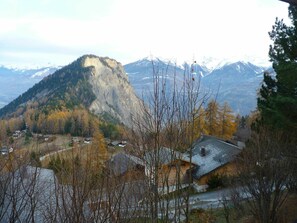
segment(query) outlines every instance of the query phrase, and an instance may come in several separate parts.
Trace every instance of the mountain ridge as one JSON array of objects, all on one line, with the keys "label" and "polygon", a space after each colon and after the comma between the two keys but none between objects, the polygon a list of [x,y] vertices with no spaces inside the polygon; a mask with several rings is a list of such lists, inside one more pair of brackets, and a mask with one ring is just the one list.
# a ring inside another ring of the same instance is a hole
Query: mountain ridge
[{"label": "mountain ridge", "polygon": [[[257,90],[259,87],[263,78],[263,71],[267,69],[266,67],[254,65],[255,64],[245,61],[239,61],[233,62],[229,61],[221,61],[220,66],[216,66],[216,68],[212,69],[198,63],[196,63],[198,73],[201,77],[201,84],[204,89],[207,89],[216,94],[220,102],[228,101],[232,106],[233,110],[238,113],[245,115],[256,108],[256,104]],[[174,81],[178,83],[182,82],[183,76],[186,72],[190,72],[192,64],[188,63],[181,65],[165,60],[158,58],[152,58],[146,57],[123,66],[128,76],[123,79],[129,83],[131,83],[139,98],[143,98],[145,94],[149,94],[153,86],[154,72],[159,75],[166,74],[165,77],[168,81],[167,89],[169,90]],[[37,83],[42,77],[36,72],[32,75],[22,76],[25,79],[12,77],[19,77],[16,72],[8,78],[1,70],[4,66],[0,66],[0,78],[2,83],[7,83],[7,87],[11,83],[16,83],[20,82],[20,89],[16,88],[12,88],[5,90],[5,85],[3,88],[3,92],[0,92],[0,106],[6,104],[13,99],[13,95],[22,93],[29,88],[31,83]],[[23,74],[28,74],[31,72],[22,71]],[[246,98],[244,103],[241,98]],[[6,82],[3,80],[7,78]],[[7,94],[10,98],[6,97]],[[238,105],[235,104],[239,101]],[[44,68],[45,70],[49,68]]]},{"label": "mountain ridge", "polygon": [[[121,64],[114,60],[107,57],[100,57],[93,55],[84,55],[68,65],[58,70],[52,74],[44,78],[24,93],[0,110],[0,116],[2,117],[13,114],[17,110],[21,113],[25,111],[27,102],[38,102],[39,108],[45,112],[49,110],[66,108],[71,110],[75,107],[85,107],[89,110],[98,115],[106,113],[118,120],[125,125],[132,125],[129,119],[130,113],[137,115],[140,111],[141,102],[136,96],[128,81]],[[134,108],[128,108],[127,104],[133,104]],[[106,81],[110,82],[108,85]]]},{"label": "mountain ridge", "polygon": [[[239,61],[227,63],[223,66],[219,66],[213,70],[209,69],[205,69],[205,67],[195,63],[196,69],[195,67],[194,73],[198,74],[201,78],[201,88],[206,92],[212,92],[212,98],[217,98],[218,102],[221,103],[228,102],[231,106],[234,112],[242,115],[246,115],[256,109],[257,90],[260,86],[263,79],[263,73],[267,68],[261,66],[257,66],[249,62]],[[142,68],[143,61],[137,61],[137,66],[133,63],[124,66],[129,77],[131,83],[140,98],[143,94],[143,89],[140,84],[146,79],[145,87],[146,86],[152,90],[153,86],[152,82],[150,82],[153,70],[152,68],[148,68],[149,63],[146,58],[145,64]],[[184,69],[178,68],[180,72],[175,72],[177,80],[185,74],[191,72],[191,68],[193,64],[184,63]],[[170,74],[165,72],[164,78],[170,80]],[[170,67],[170,63],[165,66]],[[175,68],[171,68],[172,70],[178,70]],[[155,64],[156,68],[159,64]],[[163,65],[166,62],[162,62]]]}]

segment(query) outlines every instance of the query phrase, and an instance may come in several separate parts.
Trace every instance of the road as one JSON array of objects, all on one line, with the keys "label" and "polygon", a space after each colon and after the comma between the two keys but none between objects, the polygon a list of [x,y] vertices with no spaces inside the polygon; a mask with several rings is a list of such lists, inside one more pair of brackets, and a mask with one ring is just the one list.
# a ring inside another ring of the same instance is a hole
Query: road
[{"label": "road", "polygon": [[69,148],[68,148],[56,151],[52,152],[40,157],[39,160],[42,161],[47,157],[52,156],[52,155],[60,153],[65,151],[70,150],[73,148],[71,147]]}]

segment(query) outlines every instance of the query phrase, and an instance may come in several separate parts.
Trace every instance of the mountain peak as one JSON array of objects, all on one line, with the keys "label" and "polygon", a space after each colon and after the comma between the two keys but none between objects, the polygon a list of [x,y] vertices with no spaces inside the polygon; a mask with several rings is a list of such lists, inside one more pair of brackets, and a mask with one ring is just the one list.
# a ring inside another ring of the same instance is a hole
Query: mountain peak
[{"label": "mountain peak", "polygon": [[45,78],[26,92],[4,107],[0,111],[0,116],[7,116],[12,115],[16,110],[25,112],[27,102],[38,102],[39,109],[47,111],[53,109],[71,109],[78,106],[84,107],[96,114],[100,116],[104,115],[128,126],[132,124],[130,119],[131,115],[135,116],[141,113],[141,101],[138,99],[128,81],[127,76],[121,64],[115,60],[107,57],[100,57],[93,55],[85,55],[68,65],[58,70]]}]

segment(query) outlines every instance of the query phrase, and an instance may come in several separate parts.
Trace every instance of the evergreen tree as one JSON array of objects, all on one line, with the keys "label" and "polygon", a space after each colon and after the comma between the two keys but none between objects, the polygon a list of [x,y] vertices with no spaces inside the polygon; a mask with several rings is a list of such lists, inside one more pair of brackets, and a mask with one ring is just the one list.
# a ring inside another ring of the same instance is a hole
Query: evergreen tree
[{"label": "evergreen tree", "polygon": [[274,128],[282,130],[296,135],[297,129],[297,7],[290,5],[289,8],[289,17],[292,23],[291,26],[286,25],[283,20],[276,19],[275,25],[274,25],[272,30],[269,34],[274,44],[270,46],[269,54],[270,59],[273,64],[273,68],[276,73],[276,78],[272,77],[267,73],[264,74],[264,81],[259,93],[258,103],[258,107],[261,113],[262,122],[271,126]]}]

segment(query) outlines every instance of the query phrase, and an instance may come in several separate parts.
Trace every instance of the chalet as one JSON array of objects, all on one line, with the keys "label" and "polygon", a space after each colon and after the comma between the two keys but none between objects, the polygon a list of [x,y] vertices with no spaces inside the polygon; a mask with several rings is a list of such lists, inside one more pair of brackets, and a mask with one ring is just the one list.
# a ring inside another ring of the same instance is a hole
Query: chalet
[{"label": "chalet", "polygon": [[151,151],[146,153],[144,157],[146,165],[145,166],[145,172],[148,177],[152,178],[154,176],[156,167],[158,167],[158,185],[161,187],[165,185],[172,186],[177,184],[177,182],[184,184],[189,183],[190,177],[190,173],[191,169],[196,165],[190,163],[189,158],[183,154],[177,151],[165,147],[159,148],[161,149]]},{"label": "chalet", "polygon": [[297,6],[297,0],[282,0],[280,1],[286,2],[290,4],[295,5]]},{"label": "chalet", "polygon": [[5,146],[3,146],[0,150],[0,154],[4,156],[9,154],[9,153],[13,152],[13,148],[11,148],[13,147],[9,148]]},{"label": "chalet", "polygon": [[118,153],[114,155],[107,162],[106,166],[110,174],[115,177],[120,177],[129,178],[135,180],[138,178],[143,178],[144,176],[144,172],[145,168],[144,163],[141,159],[135,156],[124,153]]},{"label": "chalet", "polygon": [[86,137],[88,138],[84,138],[84,143],[86,144],[90,144],[92,142],[92,138],[90,137]]},{"label": "chalet", "polygon": [[120,141],[112,141],[107,145],[112,146],[114,147],[119,145]]},{"label": "chalet", "polygon": [[79,137],[72,137],[72,143],[79,143],[80,141]]},{"label": "chalet", "polygon": [[50,141],[48,140],[52,137],[49,135],[44,135],[43,138],[45,142]]},{"label": "chalet", "polygon": [[12,136],[15,140],[16,139],[22,136],[22,132],[20,130],[16,130],[13,134]]},{"label": "chalet", "polygon": [[108,144],[109,146],[116,147],[116,146],[124,148],[126,146],[127,142],[128,141],[119,141],[115,140],[117,141],[110,141]]},{"label": "chalet", "polygon": [[191,151],[192,153],[192,161],[196,166],[192,173],[193,178],[197,181],[200,186],[206,184],[209,178],[212,174],[233,175],[236,173],[236,169],[234,160],[241,151],[241,149],[237,146],[215,137],[209,136],[204,135],[194,143],[193,148],[189,151],[187,156],[189,157]]},{"label": "chalet", "polygon": [[[17,216],[17,222],[28,222],[34,217],[35,222],[46,222],[47,220],[44,214],[48,212],[57,208],[55,193],[56,187],[55,183],[56,181],[55,176],[53,171],[51,170],[29,166],[22,166],[13,173],[9,173],[7,176],[14,180],[7,181],[11,184],[6,186],[7,188],[2,199],[1,208],[7,211],[0,213],[2,214],[0,222],[11,222],[11,213],[15,213]],[[32,213],[33,207],[34,211]]]}]

